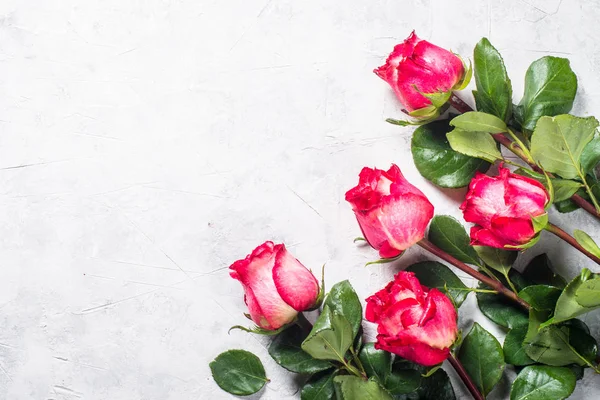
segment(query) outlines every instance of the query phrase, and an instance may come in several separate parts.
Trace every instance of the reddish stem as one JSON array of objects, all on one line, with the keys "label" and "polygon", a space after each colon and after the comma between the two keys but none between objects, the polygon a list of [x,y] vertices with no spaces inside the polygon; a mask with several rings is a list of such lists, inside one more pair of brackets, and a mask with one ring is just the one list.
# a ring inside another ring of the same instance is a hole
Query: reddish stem
[{"label": "reddish stem", "polygon": [[417,244],[428,251],[451,264],[466,273],[477,279],[497,292],[517,303],[523,308],[528,311],[530,309],[530,305],[525,301],[519,297],[512,291],[507,288],[499,281],[493,279],[488,276],[483,274],[452,256],[436,246],[427,239],[424,238],[419,242]]},{"label": "reddish stem", "polygon": [[598,264],[600,264],[600,258],[591,253],[578,243],[576,239],[560,228],[552,223],[548,223],[545,229],[550,232],[557,236],[568,243],[575,248],[592,260]]},{"label": "reddish stem", "polygon": [[451,352],[448,360],[455,370],[467,388],[474,398],[476,400],[483,400],[485,399],[461,363],[457,360]]},{"label": "reddish stem", "polygon": [[[501,133],[497,133],[492,135],[497,142],[501,144],[522,160],[536,172],[543,173],[543,170],[529,159],[523,151],[511,140]],[[587,212],[600,219],[600,212],[590,203],[578,194],[574,194],[571,198],[572,201]],[[469,105],[453,93],[450,98],[449,101],[453,108],[462,113],[474,111]],[[554,176],[549,173],[550,178]]]}]

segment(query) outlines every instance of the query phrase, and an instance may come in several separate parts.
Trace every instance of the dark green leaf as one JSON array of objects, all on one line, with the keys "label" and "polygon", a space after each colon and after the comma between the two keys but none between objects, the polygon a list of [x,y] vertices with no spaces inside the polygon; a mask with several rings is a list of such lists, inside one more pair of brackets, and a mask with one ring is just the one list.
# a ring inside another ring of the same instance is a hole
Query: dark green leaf
[{"label": "dark green leaf", "polygon": [[335,390],[333,380],[335,376],[335,372],[331,373],[320,374],[311,378],[303,387],[301,393],[301,400],[332,400],[335,393]]},{"label": "dark green leaf", "polygon": [[547,255],[544,253],[533,258],[525,268],[522,274],[525,278],[536,284],[543,284],[557,287],[561,289],[565,287],[567,283],[563,277],[555,273],[554,269],[550,260]]},{"label": "dark green leaf", "polygon": [[472,112],[467,112],[454,118],[450,121],[450,125],[465,131],[475,132],[498,133],[507,132],[507,127],[504,121],[493,115],[487,113],[474,111]]},{"label": "dark green leaf", "polygon": [[546,56],[533,62],[526,73],[524,95],[518,106],[517,120],[525,130],[533,131],[540,117],[547,116],[553,116],[567,113],[571,110],[577,89],[577,78],[572,70],[568,59]]},{"label": "dark green leaf", "polygon": [[[535,361],[549,365],[558,366],[563,366],[571,364],[586,365],[589,361],[579,351],[584,351],[588,356],[590,352],[589,347],[593,340],[587,339],[588,334],[582,331],[572,334],[578,329],[576,326],[567,324],[542,326],[541,323],[547,319],[548,313],[544,311],[540,312],[532,309],[530,312],[530,321],[527,333],[524,342],[524,347],[528,356]],[[582,344],[575,343],[574,338],[578,341],[586,341]]]},{"label": "dark green leaf", "polygon": [[527,331],[527,326],[520,326],[509,331],[505,338],[503,346],[503,350],[506,363],[517,366],[523,366],[533,364],[534,362],[526,353],[523,344]]},{"label": "dark green leaf", "polygon": [[511,83],[506,71],[503,60],[500,54],[491,44],[487,38],[483,38],[476,46],[474,52],[474,56],[475,78],[477,90],[474,94],[478,110],[484,112],[492,114],[504,121],[508,121],[510,119],[512,104],[512,88]]},{"label": "dark green leaf", "polygon": [[456,397],[453,388],[446,372],[439,368],[435,373],[428,377],[423,379],[420,387],[415,391],[409,394],[397,396],[395,396],[395,400],[456,400]]},{"label": "dark green leaf", "polygon": [[511,251],[485,246],[472,246],[486,265],[503,274],[507,274],[518,256],[518,251]]},{"label": "dark green leaf", "polygon": [[469,184],[476,171],[485,172],[491,165],[486,161],[463,155],[451,149],[445,134],[451,130],[447,120],[433,122],[417,128],[413,134],[411,148],[414,162],[421,175],[438,186],[454,188],[463,187]]},{"label": "dark green leaf", "polygon": [[578,304],[584,307],[593,308],[600,306],[600,279],[596,278],[597,279],[591,279],[584,282],[581,285],[576,291],[575,298]]},{"label": "dark green leaf", "polygon": [[380,385],[377,381],[371,379],[367,381],[355,376],[345,375],[343,376],[336,376],[334,380],[336,395],[338,400],[392,400],[391,395],[384,389]]},{"label": "dark green leaf", "polygon": [[331,289],[324,303],[334,312],[345,317],[352,327],[353,336],[356,336],[362,323],[362,306],[358,297],[352,286],[347,279],[334,285]]},{"label": "dark green leaf", "polygon": [[459,260],[470,264],[479,265],[479,257],[473,248],[470,244],[470,240],[462,224],[453,217],[445,215],[434,216],[431,222],[428,237],[430,241],[438,247]]},{"label": "dark green leaf", "polygon": [[568,368],[538,365],[524,368],[519,374],[513,383],[510,395],[510,400],[559,400],[568,398],[574,390],[576,382],[575,374]]},{"label": "dark green leaf", "polygon": [[497,144],[492,136],[485,132],[467,131],[459,128],[456,128],[447,134],[447,138],[452,149],[464,155],[465,155],[477,158],[493,163],[498,160],[502,159],[502,155],[497,147]]},{"label": "dark green leaf", "polygon": [[[489,319],[497,324],[506,328],[513,328],[521,326],[526,326],[528,323],[528,318],[525,312],[513,302],[498,294],[478,293],[476,295],[479,307],[482,313]],[[479,287],[483,289],[490,289],[484,285],[480,285]]]},{"label": "dark green leaf", "polygon": [[379,382],[384,383],[387,377],[391,373],[392,359],[390,352],[375,349],[373,343],[366,343],[361,350],[359,354],[359,358],[368,376],[377,378]]},{"label": "dark green leaf", "polygon": [[432,261],[426,261],[411,265],[406,270],[415,273],[422,285],[432,288],[436,288],[450,296],[458,308],[463,303],[469,293],[467,286],[446,266],[438,262]]},{"label": "dark green leaf", "polygon": [[339,361],[343,360],[347,351],[352,343],[354,338],[351,325],[344,316],[331,311],[326,304],[322,312],[313,327],[310,333],[301,346],[302,349],[316,359],[323,360],[332,360]]},{"label": "dark green leaf", "polygon": [[584,173],[593,173],[594,168],[597,166],[600,161],[600,136],[596,136],[587,144],[583,151],[581,155],[581,166]]},{"label": "dark green leaf", "polygon": [[266,377],[264,368],[259,358],[250,352],[242,350],[229,350],[219,355],[210,364],[212,375],[219,387],[229,393],[243,396],[252,394],[258,391],[269,381]]},{"label": "dark green leaf", "polygon": [[282,367],[292,372],[311,374],[331,368],[332,366],[329,362],[312,358],[309,354],[302,350],[301,345],[306,336],[301,328],[297,326],[292,326],[276,337],[269,347],[269,353],[274,360]]},{"label": "dark green leaf", "polygon": [[394,363],[392,367],[392,373],[388,376],[384,383],[384,387],[393,395],[399,395],[413,392],[420,387],[422,379],[420,372],[401,363]]},{"label": "dark green leaf", "polygon": [[501,345],[496,338],[484,329],[476,322],[464,339],[458,354],[458,358],[473,381],[483,394],[487,395],[500,380],[505,366],[504,357]]},{"label": "dark green leaf", "polygon": [[569,115],[559,115],[555,117],[544,117],[540,118],[531,138],[531,154],[535,161],[548,172],[556,174],[565,179],[583,179],[584,175],[581,168],[581,156],[584,148],[591,141],[599,122],[593,117],[582,118]]},{"label": "dark green leaf", "polygon": [[563,324],[569,327],[569,342],[575,351],[585,359],[591,362],[595,361],[598,353],[598,344],[594,337],[591,336],[589,329],[585,323],[577,319],[571,319]]},{"label": "dark green leaf", "polygon": [[558,288],[546,285],[533,285],[525,288],[519,292],[519,296],[537,310],[546,310],[550,311],[554,309],[557,301],[562,291]]},{"label": "dark green leaf", "polygon": [[559,202],[555,202],[554,205],[557,211],[561,213],[569,213],[579,209],[579,207],[576,203],[569,199],[568,200],[564,200]]}]

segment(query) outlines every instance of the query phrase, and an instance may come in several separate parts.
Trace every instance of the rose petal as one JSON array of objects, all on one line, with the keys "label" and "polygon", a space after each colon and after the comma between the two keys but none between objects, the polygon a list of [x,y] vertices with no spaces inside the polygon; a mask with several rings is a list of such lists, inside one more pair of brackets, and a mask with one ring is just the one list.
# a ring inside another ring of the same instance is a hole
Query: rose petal
[{"label": "rose petal", "polygon": [[273,270],[273,279],[278,292],[282,299],[289,305],[297,311],[304,311],[314,306],[319,293],[319,287],[318,282],[312,273],[294,257],[287,251],[284,245],[277,245],[275,251],[276,251],[275,264]]}]

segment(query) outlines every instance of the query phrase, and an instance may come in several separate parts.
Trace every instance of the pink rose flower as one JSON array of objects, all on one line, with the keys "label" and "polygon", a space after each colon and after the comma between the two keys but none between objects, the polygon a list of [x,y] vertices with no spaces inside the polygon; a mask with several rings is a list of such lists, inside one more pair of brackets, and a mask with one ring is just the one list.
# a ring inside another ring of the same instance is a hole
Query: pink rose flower
[{"label": "pink rose flower", "polygon": [[358,185],[347,192],[345,198],[352,206],[357,219],[365,238],[372,247],[378,250],[381,258],[389,258],[397,256],[403,251],[423,238],[428,224],[433,217],[434,207],[420,190],[409,183],[403,176],[397,165],[393,164],[388,171],[364,167],[360,173]]},{"label": "pink rose flower", "polygon": [[434,288],[430,289],[421,285],[413,272],[400,271],[395,277],[385,288],[366,299],[366,320],[377,324],[377,341],[374,348],[387,351],[419,364],[429,366],[441,363],[449,356],[451,347],[457,337],[457,312],[450,299],[440,291]]},{"label": "pink rose flower", "polygon": [[231,277],[240,281],[244,288],[245,293],[244,300],[248,307],[251,318],[259,327],[269,330],[276,330],[284,325],[294,321],[298,313],[313,308],[316,304],[319,294],[319,286],[318,282],[312,273],[287,251],[284,245],[268,241],[253,250],[253,252],[244,259],[234,262],[230,267],[230,273]]},{"label": "pink rose flower", "polygon": [[401,103],[408,112],[423,108],[432,105],[431,101],[421,94],[445,93],[450,91],[462,81],[465,74],[465,69],[462,61],[459,57],[447,50],[443,49],[417,37],[414,30],[409,37],[401,44],[395,46],[393,51],[388,57],[384,65],[373,71],[390,85]]},{"label": "pink rose flower", "polygon": [[465,221],[477,224],[470,229],[471,245],[480,245],[498,248],[503,248],[508,245],[515,249],[522,248],[535,238],[539,231],[535,229],[532,218],[546,215],[545,208],[549,201],[549,196],[544,186],[536,180],[512,173],[507,168],[500,166],[498,176],[491,177],[478,172],[471,181],[466,198],[460,208],[463,212]]}]

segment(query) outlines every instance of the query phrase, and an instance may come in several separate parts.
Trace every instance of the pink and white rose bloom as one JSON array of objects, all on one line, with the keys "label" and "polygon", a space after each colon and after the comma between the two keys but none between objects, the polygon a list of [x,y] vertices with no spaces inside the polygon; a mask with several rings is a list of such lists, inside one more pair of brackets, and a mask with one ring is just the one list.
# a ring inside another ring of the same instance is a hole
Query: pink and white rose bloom
[{"label": "pink and white rose bloom", "polygon": [[509,169],[500,166],[498,176],[492,177],[479,173],[472,179],[465,200],[460,208],[463,212],[465,221],[477,224],[470,230],[471,244],[500,248],[507,246],[514,249],[522,248],[535,239],[539,231],[534,225],[532,218],[538,218],[547,216],[546,210],[549,200],[549,195],[544,186],[539,182],[533,179],[512,173]]},{"label": "pink and white rose bloom", "polygon": [[422,286],[413,272],[400,271],[385,288],[366,299],[366,320],[377,324],[377,340],[375,348],[396,354],[406,359],[425,366],[432,366],[442,362],[450,355],[450,348],[456,340],[458,332],[457,325],[457,312],[451,300],[444,294],[437,289]]},{"label": "pink and white rose bloom", "polygon": [[397,165],[393,164],[388,171],[364,167],[360,173],[358,185],[347,192],[345,198],[352,206],[356,217],[365,238],[372,247],[378,250],[381,258],[389,258],[397,256],[403,251],[423,238],[427,227],[434,214],[434,207],[423,193],[405,179]]},{"label": "pink and white rose bloom", "polygon": [[433,102],[422,94],[448,93],[461,84],[465,77],[465,68],[461,58],[449,51],[439,47],[419,38],[413,31],[403,43],[396,45],[383,66],[376,68],[374,72],[391,86],[399,100],[406,110],[410,112],[430,106]]},{"label": "pink and white rose bloom", "polygon": [[234,262],[230,267],[230,276],[242,283],[245,293],[244,300],[248,307],[249,313],[253,321],[260,327],[267,330],[276,330],[285,325],[294,321],[298,313],[315,307],[319,297],[319,286],[318,282],[312,273],[286,250],[284,245],[267,241],[258,247],[244,259]]}]

